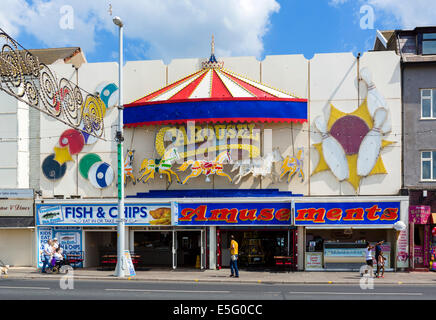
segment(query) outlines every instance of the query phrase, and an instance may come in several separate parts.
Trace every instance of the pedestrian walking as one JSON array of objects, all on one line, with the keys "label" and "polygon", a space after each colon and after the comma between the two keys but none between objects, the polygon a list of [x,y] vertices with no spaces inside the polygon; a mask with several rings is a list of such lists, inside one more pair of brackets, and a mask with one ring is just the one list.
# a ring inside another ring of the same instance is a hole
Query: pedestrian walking
[{"label": "pedestrian walking", "polygon": [[[370,275],[372,278],[373,270],[373,263],[372,250],[374,247],[370,245],[370,244],[367,240],[366,242],[365,255],[366,263],[365,274],[368,274],[368,270],[370,270]],[[360,275],[363,276],[363,274]]]},{"label": "pedestrian walking", "polygon": [[42,273],[46,273],[46,268],[50,265],[53,252],[52,240],[48,239],[44,246],[44,248],[42,253],[43,257],[43,260]]},{"label": "pedestrian walking", "polygon": [[384,242],[384,240],[380,241],[381,242],[376,243],[375,248],[375,260],[377,264],[376,277],[378,277],[380,273],[380,267],[378,262],[379,260],[380,255],[382,255],[382,250],[381,246]]},{"label": "pedestrian walking", "polygon": [[238,278],[239,276],[239,272],[237,264],[238,258],[238,244],[234,238],[233,234],[229,237],[231,238],[230,249],[230,256],[231,254],[230,265],[231,273],[230,277],[234,277]]},{"label": "pedestrian walking", "polygon": [[382,255],[384,254],[380,254],[378,258],[377,264],[378,263],[377,267],[380,273],[380,269],[382,273],[381,276],[378,273],[377,278],[381,277],[384,278],[385,264],[385,262],[386,258]]},{"label": "pedestrian walking", "polygon": [[371,252],[374,247],[370,245],[370,244],[367,240],[366,245],[365,252],[366,262],[367,266],[373,267],[373,261],[372,252]]}]

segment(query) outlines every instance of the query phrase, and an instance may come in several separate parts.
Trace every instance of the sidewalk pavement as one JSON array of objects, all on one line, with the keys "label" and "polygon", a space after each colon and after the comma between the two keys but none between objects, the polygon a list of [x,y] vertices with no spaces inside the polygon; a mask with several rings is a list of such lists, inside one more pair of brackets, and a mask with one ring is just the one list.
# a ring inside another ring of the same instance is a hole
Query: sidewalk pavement
[{"label": "sidewalk pavement", "polygon": [[[136,276],[121,278],[114,277],[114,271],[103,271],[95,269],[74,269],[74,278],[82,280],[130,280],[156,282],[162,281],[175,282],[181,281],[188,282],[207,282],[250,283],[283,284],[358,284],[361,278],[359,272],[336,272],[316,271],[308,272],[300,271],[296,272],[278,271],[252,271],[240,270],[240,278],[229,278],[230,272],[228,268],[217,270],[181,269],[174,270],[153,268],[146,271],[136,271]],[[393,284],[436,285],[436,273],[431,271],[426,272],[385,272],[384,278],[380,278],[374,279],[374,283],[385,284]],[[13,267],[9,269],[8,275],[1,275],[1,279],[59,279],[64,274],[42,274],[36,268],[28,267]]]}]

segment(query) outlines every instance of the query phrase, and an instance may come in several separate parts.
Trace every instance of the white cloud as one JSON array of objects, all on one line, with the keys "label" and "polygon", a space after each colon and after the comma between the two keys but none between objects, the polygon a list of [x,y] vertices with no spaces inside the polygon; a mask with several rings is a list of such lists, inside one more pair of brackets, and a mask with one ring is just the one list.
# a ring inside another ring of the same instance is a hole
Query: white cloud
[{"label": "white cloud", "polygon": [[329,3],[329,5],[334,6],[338,6],[343,4],[349,0],[330,0]]},{"label": "white cloud", "polygon": [[[117,15],[123,18],[125,26],[124,30],[125,40],[134,39],[146,42],[148,46],[143,46],[137,50],[147,50],[147,55],[151,58],[168,60],[172,58],[181,58],[205,56],[209,55],[211,35],[215,34],[216,55],[254,55],[259,57],[264,50],[262,38],[269,29],[271,15],[279,11],[281,7],[276,0],[145,0],[141,1],[111,0],[35,0],[31,5],[24,0],[2,0],[0,11],[0,26],[15,36],[24,31],[34,36],[50,47],[81,45],[85,52],[96,50],[97,44],[103,40],[99,31],[111,32],[116,35],[117,28],[112,22],[112,17],[108,14],[109,3],[111,3],[113,16]],[[68,5],[74,9],[74,30],[61,29],[59,23],[61,18],[60,7]]]},{"label": "white cloud", "polygon": [[[413,28],[419,26],[429,26],[436,25],[436,1],[432,0],[412,0],[414,1],[406,0],[367,0],[368,4],[374,7],[375,10],[376,18],[381,25],[392,26],[398,25],[402,28]],[[380,11],[393,17],[393,20],[384,19],[383,17],[376,17]]]},{"label": "white cloud", "polygon": [[[436,25],[436,0],[359,0],[356,5],[361,6],[366,4],[373,7],[375,14],[376,24],[381,28],[396,28],[411,29],[420,26],[432,26]],[[329,0],[329,5],[337,7],[349,1],[347,0]]]}]

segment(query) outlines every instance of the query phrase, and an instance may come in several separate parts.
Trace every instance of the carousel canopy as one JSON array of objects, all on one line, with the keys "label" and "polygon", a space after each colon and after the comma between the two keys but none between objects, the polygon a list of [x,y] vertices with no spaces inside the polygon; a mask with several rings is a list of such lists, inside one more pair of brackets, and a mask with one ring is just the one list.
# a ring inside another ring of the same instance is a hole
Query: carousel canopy
[{"label": "carousel canopy", "polygon": [[205,62],[202,69],[140,99],[124,106],[124,123],[126,127],[132,127],[146,125],[177,124],[185,123],[189,121],[218,123],[239,122],[297,122],[301,123],[307,121],[307,100],[291,95],[257,82],[245,78],[223,68],[223,63],[216,60],[212,43],[212,53],[209,61]]}]

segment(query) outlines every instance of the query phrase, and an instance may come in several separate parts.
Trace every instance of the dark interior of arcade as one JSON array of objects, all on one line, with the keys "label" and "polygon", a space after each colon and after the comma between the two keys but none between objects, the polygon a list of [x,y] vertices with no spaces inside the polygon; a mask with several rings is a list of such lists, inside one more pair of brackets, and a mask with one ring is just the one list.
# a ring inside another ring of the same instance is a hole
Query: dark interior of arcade
[{"label": "dark interior of arcade", "polygon": [[220,239],[221,237],[220,247],[222,260],[220,264],[224,267],[229,267],[230,261],[230,235],[234,235],[235,239],[238,243],[239,249],[239,263],[238,267],[248,269],[277,269],[277,261],[276,257],[293,257],[295,249],[294,230],[282,229],[278,229],[273,231],[264,229],[249,230],[238,229],[236,230],[220,230]]}]

